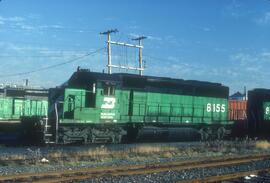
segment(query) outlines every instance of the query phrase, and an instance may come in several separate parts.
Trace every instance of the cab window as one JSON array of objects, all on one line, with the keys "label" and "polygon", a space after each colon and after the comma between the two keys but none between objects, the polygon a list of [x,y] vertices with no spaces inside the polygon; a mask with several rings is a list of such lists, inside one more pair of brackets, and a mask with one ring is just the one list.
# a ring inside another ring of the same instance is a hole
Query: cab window
[{"label": "cab window", "polygon": [[115,86],[111,85],[104,85],[104,95],[107,96],[114,96],[115,94]]}]

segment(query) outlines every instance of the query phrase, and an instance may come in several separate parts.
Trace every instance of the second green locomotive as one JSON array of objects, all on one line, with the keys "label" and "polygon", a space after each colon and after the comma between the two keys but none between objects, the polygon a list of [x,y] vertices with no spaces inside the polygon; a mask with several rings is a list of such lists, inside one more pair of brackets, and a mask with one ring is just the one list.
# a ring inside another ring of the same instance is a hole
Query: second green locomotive
[{"label": "second green locomotive", "polygon": [[20,119],[24,116],[33,117],[46,117],[48,109],[48,103],[47,99],[48,91],[43,89],[24,87],[19,87],[5,86],[0,89],[0,141],[2,142],[9,139],[17,139],[23,136],[23,132],[26,131],[24,127],[29,126],[26,124],[22,124]]}]

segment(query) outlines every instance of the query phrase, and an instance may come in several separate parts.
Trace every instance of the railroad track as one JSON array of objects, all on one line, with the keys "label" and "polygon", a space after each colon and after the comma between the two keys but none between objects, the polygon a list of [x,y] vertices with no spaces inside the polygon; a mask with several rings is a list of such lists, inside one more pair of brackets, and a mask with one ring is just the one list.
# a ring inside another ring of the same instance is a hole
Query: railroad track
[{"label": "railroad track", "polygon": [[[178,161],[155,164],[141,165],[124,166],[112,167],[108,167],[88,168],[73,170],[65,170],[54,172],[31,173],[14,175],[0,177],[0,182],[33,182],[46,183],[67,182],[85,180],[99,177],[108,176],[125,176],[140,175],[156,173],[164,172],[169,171],[174,171],[189,170],[197,168],[212,168],[230,166],[238,165],[258,161],[266,160],[270,160],[270,155],[251,155],[253,156],[228,157],[206,158],[202,160],[198,160]],[[191,180],[187,180],[179,181],[179,183],[198,182],[214,182],[222,180],[229,180],[235,178],[241,177],[252,174],[257,173],[263,170],[255,170],[248,172],[243,172],[226,175],[222,175]],[[270,170],[270,168],[266,170],[268,171]]]},{"label": "railroad track", "polygon": [[[270,168],[267,169],[263,169],[243,172],[238,172],[229,174],[221,175],[212,176],[201,178],[190,180],[179,181],[176,183],[213,183],[225,181],[228,183],[231,181],[235,183],[236,182],[243,182],[240,180],[238,180],[247,176],[261,174],[270,173]],[[255,183],[255,181],[253,182]],[[262,177],[263,179],[263,176]]]}]

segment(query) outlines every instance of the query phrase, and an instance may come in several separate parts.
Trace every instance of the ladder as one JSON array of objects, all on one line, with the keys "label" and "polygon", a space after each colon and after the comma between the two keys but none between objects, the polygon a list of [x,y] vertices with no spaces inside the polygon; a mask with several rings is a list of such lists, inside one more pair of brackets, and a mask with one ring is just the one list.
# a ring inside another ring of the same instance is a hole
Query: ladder
[{"label": "ladder", "polygon": [[58,142],[58,125],[59,121],[58,106],[59,104],[63,104],[63,102],[59,101],[61,102],[56,102],[54,105],[55,115],[55,119],[50,119],[47,117],[43,119],[45,119],[44,132],[44,140],[45,144],[57,144]]},{"label": "ladder", "polygon": [[52,121],[47,118],[49,117],[44,117],[46,118],[43,118],[45,122],[44,129],[44,143],[47,144],[54,144],[56,143],[55,136],[56,138],[55,127],[55,123],[54,125]]}]

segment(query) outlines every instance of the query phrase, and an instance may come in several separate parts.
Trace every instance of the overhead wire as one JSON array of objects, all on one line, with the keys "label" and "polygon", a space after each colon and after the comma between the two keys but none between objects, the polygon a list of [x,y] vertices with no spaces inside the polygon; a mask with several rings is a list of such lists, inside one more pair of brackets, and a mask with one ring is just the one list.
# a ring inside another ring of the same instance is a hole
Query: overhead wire
[{"label": "overhead wire", "polygon": [[81,56],[76,57],[65,62],[63,62],[56,64],[45,67],[40,68],[29,71],[16,73],[10,74],[0,75],[0,78],[11,77],[25,75],[31,74],[37,72],[46,70],[50,69],[64,65],[72,63],[89,56],[92,55],[93,55],[103,50],[104,50],[105,47],[103,47],[101,48],[96,50],[85,54]]},{"label": "overhead wire", "polygon": [[[0,75],[1,78],[7,77],[11,77],[16,76],[25,75],[41,71],[50,69],[64,65],[74,62],[83,58],[89,56],[98,52],[102,50],[105,51],[105,47],[98,49],[90,53],[85,54],[81,56],[79,56],[65,62],[60,63],[36,69],[24,72],[15,73],[11,74],[6,74]],[[125,63],[125,64],[129,65],[128,53],[128,49],[123,47],[124,48],[119,48],[121,49],[120,54],[120,58],[121,56]],[[60,57],[60,55],[27,55],[23,55],[23,57],[40,57],[40,58],[45,57]],[[0,57],[22,57],[21,55],[0,55]],[[122,39],[124,34],[120,34],[120,35],[117,40],[117,42],[121,40]],[[149,56],[145,55],[147,57],[149,57],[155,59],[157,58]],[[163,59],[159,59],[158,60],[165,60]],[[135,52],[135,51],[133,52],[137,55]],[[120,60],[119,58],[118,63]],[[121,53],[122,50],[122,55]],[[137,57],[136,55],[135,57]]]},{"label": "overhead wire", "polygon": [[20,24],[16,25],[10,25],[6,24],[5,26],[1,26],[2,30],[6,30],[23,31],[37,31],[35,30],[44,31],[51,31],[58,32],[75,33],[94,33],[99,31],[98,29],[90,28],[80,28],[64,27],[60,26],[60,27],[49,26],[45,26],[27,25]]},{"label": "overhead wire", "polygon": [[0,55],[0,57],[5,58],[50,58],[63,57],[63,55],[43,55],[45,56],[37,55]]}]

